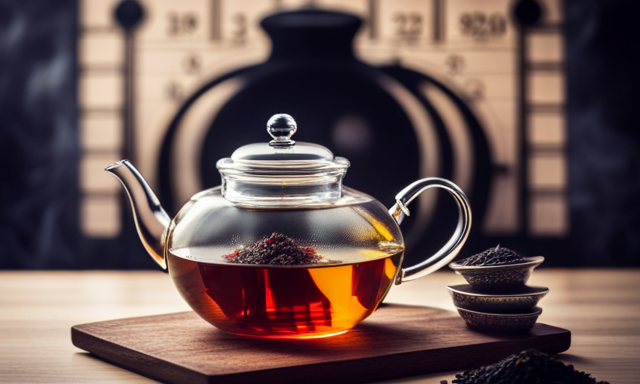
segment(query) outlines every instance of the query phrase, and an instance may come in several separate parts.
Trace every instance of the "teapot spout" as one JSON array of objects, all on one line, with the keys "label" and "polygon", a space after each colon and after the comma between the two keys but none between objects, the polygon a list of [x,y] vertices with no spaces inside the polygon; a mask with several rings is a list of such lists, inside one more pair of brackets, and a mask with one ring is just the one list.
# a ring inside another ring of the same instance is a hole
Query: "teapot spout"
[{"label": "teapot spout", "polygon": [[146,250],[151,256],[163,269],[167,268],[165,253],[166,234],[171,223],[171,219],[161,206],[158,199],[151,189],[146,181],[135,167],[127,160],[122,160],[104,169],[118,178],[124,187],[130,199],[136,227],[141,241]]}]

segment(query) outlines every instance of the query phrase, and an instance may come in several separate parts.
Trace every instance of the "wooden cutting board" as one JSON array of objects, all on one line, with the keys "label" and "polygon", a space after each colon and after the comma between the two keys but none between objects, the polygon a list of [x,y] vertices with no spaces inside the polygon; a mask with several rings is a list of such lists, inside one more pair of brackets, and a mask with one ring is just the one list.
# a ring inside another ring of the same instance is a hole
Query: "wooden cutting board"
[{"label": "wooden cutting board", "polygon": [[241,338],[225,334],[190,312],[115,320],[74,326],[71,331],[73,344],[119,366],[164,382],[173,383],[349,383],[375,381],[439,371],[467,369],[494,362],[523,349],[533,348],[550,353],[558,353],[569,349],[572,337],[568,330],[537,323],[529,334],[517,336],[501,336],[482,334],[469,329],[457,313],[435,308],[389,304],[384,304],[371,316],[348,333],[328,338],[304,340],[264,340]]}]

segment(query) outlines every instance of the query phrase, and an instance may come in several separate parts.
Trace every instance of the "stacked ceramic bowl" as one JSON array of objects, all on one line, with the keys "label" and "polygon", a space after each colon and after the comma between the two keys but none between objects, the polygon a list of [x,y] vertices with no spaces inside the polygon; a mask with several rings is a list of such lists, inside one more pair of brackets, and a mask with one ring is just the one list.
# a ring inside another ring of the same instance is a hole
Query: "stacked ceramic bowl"
[{"label": "stacked ceramic bowl", "polygon": [[532,257],[523,257],[511,250],[499,246],[448,265],[457,273],[464,277],[469,284],[447,286],[459,313],[469,326],[474,329],[487,332],[510,333],[526,333],[533,327],[542,311],[536,304],[549,292],[548,288],[527,286],[526,284],[534,268],[541,264],[544,260],[542,256]]}]

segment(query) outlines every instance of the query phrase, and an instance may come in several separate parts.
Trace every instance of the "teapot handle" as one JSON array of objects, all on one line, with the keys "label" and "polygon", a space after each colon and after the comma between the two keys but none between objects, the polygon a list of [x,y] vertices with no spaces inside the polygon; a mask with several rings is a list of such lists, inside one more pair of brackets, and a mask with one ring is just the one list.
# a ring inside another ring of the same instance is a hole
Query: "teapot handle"
[{"label": "teapot handle", "polygon": [[445,245],[436,253],[420,263],[410,267],[402,268],[395,284],[399,284],[419,278],[437,270],[454,259],[464,244],[470,231],[472,218],[470,204],[464,192],[455,184],[445,179],[439,178],[426,178],[417,181],[408,186],[396,195],[396,202],[389,211],[399,225],[402,222],[405,216],[409,216],[410,213],[407,207],[418,195],[427,189],[434,187],[445,189],[453,196],[458,206],[459,217],[457,226],[453,235]]}]

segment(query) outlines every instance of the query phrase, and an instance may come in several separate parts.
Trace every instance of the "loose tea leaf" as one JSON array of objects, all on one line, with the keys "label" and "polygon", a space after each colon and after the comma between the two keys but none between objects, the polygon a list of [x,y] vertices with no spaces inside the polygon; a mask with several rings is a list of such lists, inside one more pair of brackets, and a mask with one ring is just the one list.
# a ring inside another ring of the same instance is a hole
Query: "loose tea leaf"
[{"label": "loose tea leaf", "polygon": [[564,384],[610,384],[604,381],[597,381],[585,372],[575,370],[572,365],[566,365],[557,359],[557,356],[545,354],[536,350],[527,350],[514,354],[495,364],[482,367],[478,369],[457,374],[451,384],[509,384],[513,383],[524,384],[547,384],[551,383]]},{"label": "loose tea leaf", "polygon": [[481,253],[476,254],[461,260],[456,263],[463,266],[479,266],[500,265],[504,265],[522,263],[528,261],[516,252],[510,249],[502,247],[502,249],[499,244],[497,247],[488,249]]},{"label": "loose tea leaf", "polygon": [[248,247],[240,247],[230,254],[222,256],[226,260],[231,263],[238,264],[281,265],[305,265],[338,263],[335,261],[330,261],[319,255],[315,249],[311,247],[303,247],[298,245],[296,241],[282,234],[277,233],[273,233],[270,237],[261,240]]}]

